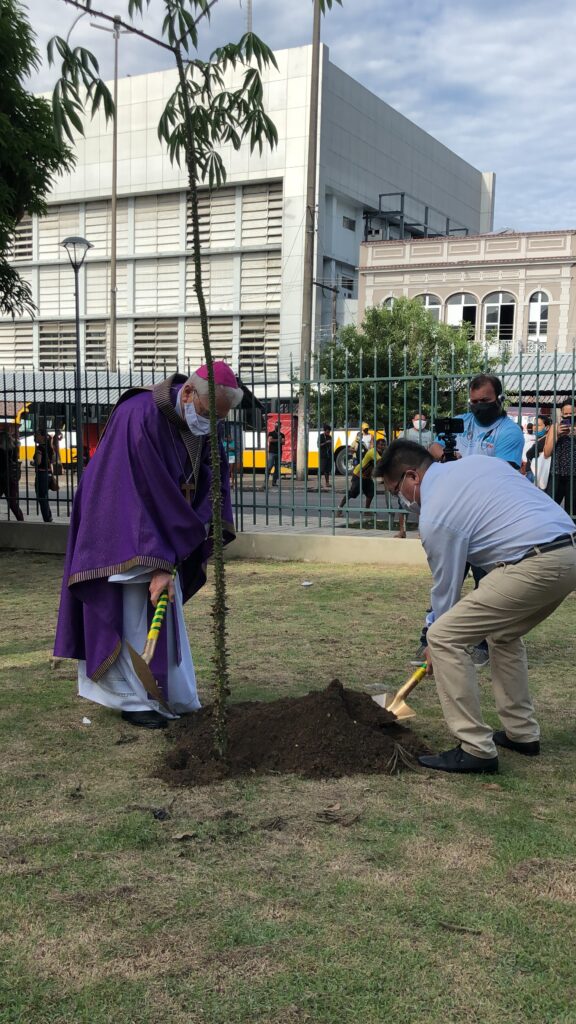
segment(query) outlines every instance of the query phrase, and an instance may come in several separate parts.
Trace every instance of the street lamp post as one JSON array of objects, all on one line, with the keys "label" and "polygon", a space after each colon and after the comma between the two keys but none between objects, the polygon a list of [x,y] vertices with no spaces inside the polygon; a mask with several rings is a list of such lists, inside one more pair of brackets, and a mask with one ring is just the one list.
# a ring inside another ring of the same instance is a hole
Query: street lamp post
[{"label": "street lamp post", "polygon": [[81,384],[80,318],[79,293],[79,271],[84,262],[88,250],[94,247],[92,243],[81,237],[72,236],[63,240],[61,244],[66,250],[75,276],[75,309],[76,343],[75,388],[76,420],[76,454],[77,476],[79,482],[82,476],[83,464],[83,426]]}]

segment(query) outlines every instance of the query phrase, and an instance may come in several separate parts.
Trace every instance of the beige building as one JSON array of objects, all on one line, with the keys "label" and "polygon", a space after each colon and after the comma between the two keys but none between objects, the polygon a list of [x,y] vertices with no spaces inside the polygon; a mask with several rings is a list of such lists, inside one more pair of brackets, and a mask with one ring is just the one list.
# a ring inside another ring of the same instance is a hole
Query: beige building
[{"label": "beige building", "polygon": [[489,342],[490,348],[505,349],[511,353],[553,350],[572,351],[576,345],[576,230],[490,234],[461,237],[443,237],[367,242],[361,245],[359,275],[359,323],[366,308],[391,303],[398,297],[419,298],[439,321],[454,325],[467,322],[473,325],[476,339]]}]

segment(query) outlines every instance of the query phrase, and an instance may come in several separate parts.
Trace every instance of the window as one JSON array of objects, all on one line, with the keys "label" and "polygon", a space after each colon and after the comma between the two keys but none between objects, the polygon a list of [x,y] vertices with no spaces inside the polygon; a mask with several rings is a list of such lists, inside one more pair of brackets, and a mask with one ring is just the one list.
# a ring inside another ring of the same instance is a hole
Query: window
[{"label": "window", "polygon": [[529,301],[528,330],[529,341],[538,342],[542,341],[545,343],[547,339],[548,329],[548,320],[549,298],[547,294],[541,290],[532,294]]},{"label": "window", "polygon": [[514,327],[515,298],[510,292],[492,292],[484,298],[485,328],[486,340],[494,340],[507,342],[512,340]]},{"label": "window", "polygon": [[343,216],[342,223],[343,227],[351,231],[356,231],[356,220],[351,218],[347,216]]},{"label": "window", "polygon": [[425,293],[415,297],[436,320],[440,321],[441,301],[439,297],[429,293]]},{"label": "window", "polygon": [[33,367],[33,344],[32,323],[28,321],[21,323],[16,323],[11,320],[1,320],[0,325],[0,366],[20,368]]},{"label": "window", "polygon": [[451,326],[459,326],[463,323],[470,323],[476,329],[477,317],[477,298],[471,293],[463,293],[462,292],[449,297],[447,301],[446,322]]},{"label": "window", "polygon": [[108,321],[90,321],[86,323],[85,336],[85,364],[87,368],[99,368],[106,367],[108,358],[107,347]]},{"label": "window", "polygon": [[352,293],[354,289],[354,279],[350,277],[342,275],[341,280],[341,286],[342,290]]},{"label": "window", "polygon": [[391,296],[385,299],[382,304],[383,307],[390,310],[392,309],[395,301],[395,297]]},{"label": "window", "polygon": [[136,253],[151,253],[175,251],[180,249],[180,197],[178,193],[170,193],[157,195],[136,197],[134,207],[134,248]]},{"label": "window", "polygon": [[259,253],[247,253],[242,255],[241,264],[241,310],[272,309],[279,309],[280,305],[281,271],[281,261],[279,252],[263,252]]}]

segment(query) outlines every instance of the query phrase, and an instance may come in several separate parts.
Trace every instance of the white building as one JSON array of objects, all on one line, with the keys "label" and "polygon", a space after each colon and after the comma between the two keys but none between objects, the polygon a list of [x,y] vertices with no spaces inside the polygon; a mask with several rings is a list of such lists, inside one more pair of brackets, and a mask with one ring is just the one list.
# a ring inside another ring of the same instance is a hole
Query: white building
[{"label": "white building", "polygon": [[[495,176],[479,172],[333,65],[323,47],[320,86],[316,281],[339,288],[338,294],[316,288],[315,345],[332,333],[334,320],[342,324],[356,317],[359,246],[364,237],[397,237],[403,226],[407,235],[491,230]],[[277,52],[278,70],[270,69],[264,79],[265,107],[278,128],[279,147],[251,154],[247,143],[238,151],[223,149],[228,181],[223,189],[201,195],[206,291],[214,353],[241,370],[279,363],[283,372],[298,364],[301,332],[308,116],[311,46]],[[157,137],[157,123],[176,82],[175,70],[121,79],[118,105],[117,346],[119,363],[149,366],[165,360],[169,367],[198,363],[202,357],[197,305],[193,285],[185,169],[172,166]],[[78,142],[75,171],[56,181],[47,217],[21,222],[15,244],[15,263],[31,285],[38,312],[35,321],[0,319],[0,366],[68,367],[75,365],[74,277],[61,242],[68,235],[82,235],[94,244],[80,275],[81,344],[85,366],[106,365],[108,350],[110,267],[110,202],[112,162],[112,128],[98,115]]]}]

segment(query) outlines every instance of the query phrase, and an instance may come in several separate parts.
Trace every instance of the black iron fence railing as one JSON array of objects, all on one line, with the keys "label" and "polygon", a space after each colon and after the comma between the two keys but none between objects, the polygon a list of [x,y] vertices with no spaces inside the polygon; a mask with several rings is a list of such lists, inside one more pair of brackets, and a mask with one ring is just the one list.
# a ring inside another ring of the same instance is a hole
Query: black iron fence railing
[{"label": "black iron fence railing", "polygon": [[[403,531],[416,525],[411,515],[406,520],[395,499],[370,477],[375,452],[406,432],[427,444],[436,438],[439,419],[467,413],[469,382],[479,367],[446,360],[408,367],[406,359],[400,373],[391,374],[392,362],[384,356],[369,363],[361,359],[298,377],[292,370],[243,371],[242,380],[246,398],[225,424],[225,438],[238,529],[312,529],[334,533],[339,529]],[[83,422],[81,444],[76,433],[76,379],[74,371],[1,371],[0,380],[0,518],[66,521],[70,514],[76,486],[78,448],[85,467],[94,454],[103,429],[120,395],[131,386],[149,387],[175,370],[167,364],[152,371],[133,367],[124,371],[86,370],[79,384]],[[503,365],[485,367],[502,379],[507,415],[523,428],[522,472],[576,515],[576,352],[515,356]],[[543,431],[556,424],[551,459],[543,457]],[[298,466],[298,420],[304,418],[304,450]]]}]

